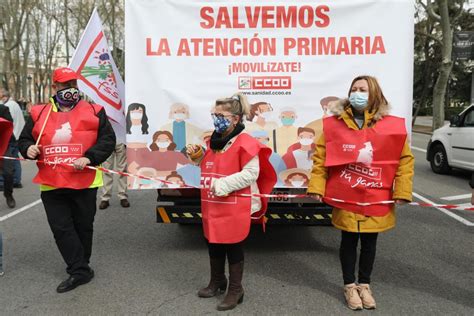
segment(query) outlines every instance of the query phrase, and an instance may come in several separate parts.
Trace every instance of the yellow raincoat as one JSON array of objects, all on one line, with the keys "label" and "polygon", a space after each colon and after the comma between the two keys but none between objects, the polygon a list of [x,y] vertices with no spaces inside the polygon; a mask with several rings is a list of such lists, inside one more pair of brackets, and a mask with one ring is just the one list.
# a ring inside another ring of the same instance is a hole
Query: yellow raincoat
[{"label": "yellow raincoat", "polygon": [[[382,232],[394,228],[396,220],[394,205],[391,210],[387,215],[379,217],[373,216],[366,216],[341,209],[334,208],[332,214],[332,224],[337,228],[349,232],[358,232],[369,233]],[[414,157],[411,152],[407,139],[401,153],[399,166],[394,180],[393,199],[412,201],[412,180],[414,173]],[[313,168],[307,192],[317,194],[324,196],[325,192],[326,182],[328,175],[327,168],[324,166],[326,154],[326,148],[324,135],[322,135],[317,142],[317,146],[313,158]],[[330,109],[338,118],[343,120],[350,129],[358,130],[359,128],[353,117],[352,109],[348,104],[347,100],[341,100],[330,104]],[[388,105],[383,105],[376,112],[371,113],[366,110],[364,114],[364,124],[361,128],[369,128],[375,125],[383,116],[388,114]]]}]

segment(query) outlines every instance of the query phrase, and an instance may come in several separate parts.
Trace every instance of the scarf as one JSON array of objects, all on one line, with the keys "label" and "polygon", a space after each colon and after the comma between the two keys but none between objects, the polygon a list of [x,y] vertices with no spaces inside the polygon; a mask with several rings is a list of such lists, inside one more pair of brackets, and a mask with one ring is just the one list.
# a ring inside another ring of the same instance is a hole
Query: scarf
[{"label": "scarf", "polygon": [[238,123],[230,134],[224,137],[223,137],[221,133],[218,133],[214,131],[212,135],[211,134],[210,144],[210,148],[214,150],[222,150],[229,141],[230,140],[239,134],[243,131],[245,127],[243,123]]}]

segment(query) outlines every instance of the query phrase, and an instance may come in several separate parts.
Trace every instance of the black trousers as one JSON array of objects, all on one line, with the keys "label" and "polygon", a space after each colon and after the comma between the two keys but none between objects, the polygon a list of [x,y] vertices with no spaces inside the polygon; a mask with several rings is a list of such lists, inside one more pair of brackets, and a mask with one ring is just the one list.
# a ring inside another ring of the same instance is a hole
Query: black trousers
[{"label": "black trousers", "polygon": [[348,284],[355,283],[355,270],[357,258],[357,249],[359,238],[361,241],[361,246],[359,262],[358,282],[369,284],[375,258],[378,233],[354,233],[342,231],[342,235],[340,247],[340,260],[342,268],[344,284]]},{"label": "black trousers", "polygon": [[208,246],[209,254],[210,258],[223,258],[227,257],[229,264],[233,264],[238,263],[244,260],[243,242],[232,244],[224,244],[210,243],[206,240]]},{"label": "black trousers", "polygon": [[66,270],[68,274],[78,277],[90,276],[90,272],[89,261],[92,253],[93,233],[93,224],[96,211],[96,204],[97,188],[76,190],[72,189],[59,189],[41,192],[41,196],[46,212],[48,222],[52,231],[59,250],[67,266]]},{"label": "black trousers", "polygon": [[[0,172],[3,176],[3,180],[4,194],[5,197],[11,197],[13,192],[14,170],[14,160],[0,159]],[[4,156],[11,157],[13,157],[13,149],[14,147],[10,144],[4,154]]]}]

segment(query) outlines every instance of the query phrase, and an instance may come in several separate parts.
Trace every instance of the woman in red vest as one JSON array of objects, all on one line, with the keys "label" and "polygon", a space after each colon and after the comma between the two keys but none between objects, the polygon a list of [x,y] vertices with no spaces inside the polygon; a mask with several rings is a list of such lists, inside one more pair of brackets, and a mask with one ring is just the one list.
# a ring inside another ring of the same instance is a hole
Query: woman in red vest
[{"label": "woman in red vest", "polygon": [[[380,201],[392,201],[396,204],[402,204],[412,200],[412,180],[414,172],[414,158],[408,144],[404,119],[389,115],[389,106],[376,79],[370,76],[358,76],[352,82],[348,94],[349,98],[330,103],[330,110],[334,115],[323,120],[323,134],[318,141],[313,159],[314,163],[307,193],[318,200],[322,200],[333,207],[332,222],[334,226],[342,231],[340,254],[344,284],[344,294],[349,308],[356,310],[364,308],[373,310],[376,306],[369,284],[375,258],[377,234],[395,227],[394,204],[381,204]],[[356,284],[355,271],[359,238],[361,242],[358,279]]]},{"label": "woman in red vest", "polygon": [[246,133],[242,133],[245,127],[243,123],[244,116],[248,115],[249,111],[248,103],[244,95],[237,94],[230,98],[221,99],[216,101],[212,116],[215,128],[208,145],[209,150],[205,151],[201,145],[187,145],[187,153],[192,160],[201,164],[201,201],[203,228],[209,250],[211,273],[209,285],[198,292],[198,296],[205,298],[215,296],[218,292],[227,290],[227,280],[225,274],[225,264],[226,256],[229,263],[229,285],[227,293],[223,301],[217,306],[217,310],[228,310],[234,308],[243,301],[244,292],[241,283],[243,273],[244,255],[242,245],[249,233],[252,218],[262,218],[267,208],[267,198],[241,196],[247,194],[266,194],[271,192],[276,181],[276,175],[269,161],[271,150]]}]

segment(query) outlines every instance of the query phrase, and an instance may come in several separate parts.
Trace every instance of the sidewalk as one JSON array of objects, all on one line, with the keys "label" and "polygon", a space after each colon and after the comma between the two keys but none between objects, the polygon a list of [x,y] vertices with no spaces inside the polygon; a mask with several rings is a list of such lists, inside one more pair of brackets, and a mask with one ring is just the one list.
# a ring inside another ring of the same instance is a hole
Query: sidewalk
[{"label": "sidewalk", "polygon": [[[418,116],[412,130],[417,133],[427,134],[431,135],[432,133],[432,116]],[[443,125],[449,124],[449,121],[445,120],[445,124]]]}]

